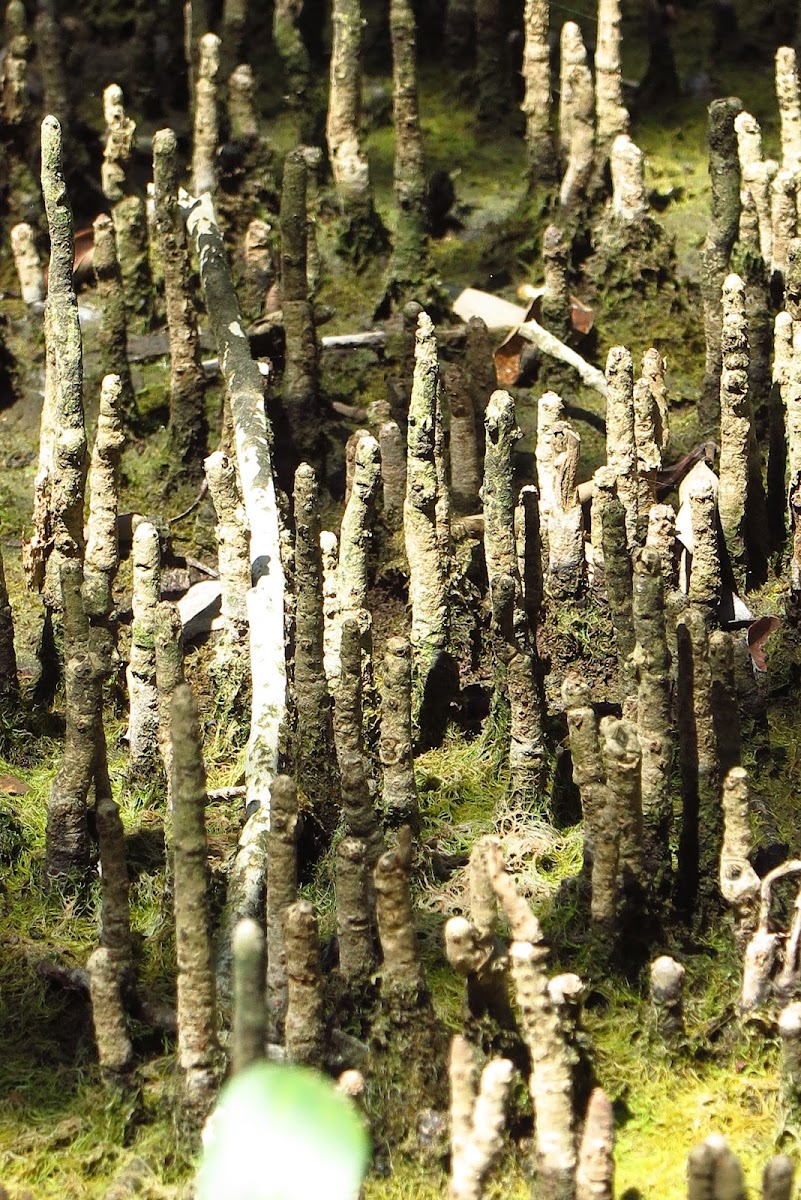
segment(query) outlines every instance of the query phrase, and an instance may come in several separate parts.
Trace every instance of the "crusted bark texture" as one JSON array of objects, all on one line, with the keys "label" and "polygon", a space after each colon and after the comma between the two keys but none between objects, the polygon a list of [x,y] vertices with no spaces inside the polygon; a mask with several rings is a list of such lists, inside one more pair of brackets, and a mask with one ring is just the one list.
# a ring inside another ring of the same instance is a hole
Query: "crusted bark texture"
[{"label": "crusted bark texture", "polygon": [[496,385],[496,374],[493,356],[493,343],[485,322],[479,317],[471,317],[467,324],[463,357],[463,367],[473,393],[474,404],[480,435],[482,431],[482,418],[490,396]]},{"label": "crusted bark texture", "polygon": [[241,290],[243,313],[248,319],[257,321],[266,315],[267,300],[276,279],[276,259],[272,224],[255,217],[249,222],[242,241],[242,273]]},{"label": "crusted bark texture", "polygon": [[485,475],[482,493],[484,505],[484,540],[494,627],[499,638],[511,719],[510,770],[513,791],[528,801],[536,795],[542,772],[544,749],[541,705],[537,685],[537,653],[529,629],[518,568],[514,525],[515,495],[513,484],[512,449],[520,434],[517,427],[514,402],[508,393],[497,391],[491,397],[485,416]]},{"label": "crusted bark texture", "polygon": [[190,268],[185,230],[178,206],[178,178],[175,134],[170,128],[156,131],[153,138],[153,170],[156,237],[164,284],[165,305],[170,345],[170,407],[169,426],[172,473],[177,474],[177,470],[199,480],[206,443],[207,428],[204,403],[205,379],[201,365],[197,324],[190,287]]},{"label": "crusted bark texture", "polygon": [[548,519],[548,539],[549,557],[546,590],[553,599],[560,599],[579,596],[584,590],[585,576],[584,528],[582,509],[576,487],[580,453],[580,439],[568,422],[559,422],[551,428],[553,452],[554,490],[553,507]]},{"label": "crusted bark texture", "polygon": [[[594,860],[596,845],[602,835],[605,823],[605,811],[608,801],[604,767],[600,749],[598,719],[591,702],[589,685],[576,675],[567,674],[562,686],[562,697],[566,713],[572,763],[573,780],[580,793],[584,825],[583,835],[585,868],[590,868]],[[613,876],[616,876],[616,857]]]},{"label": "crusted bark texture", "polygon": [[626,547],[627,522],[624,506],[616,496],[609,496],[600,512],[605,586],[617,644],[620,687],[625,711],[634,711],[634,698],[636,694],[636,680],[632,657],[636,642],[633,622],[632,599],[632,575],[631,560]]},{"label": "crusted bark texture", "polygon": [[[619,504],[616,493],[614,472],[604,464],[593,473],[593,490],[590,508],[590,550],[589,557],[592,569],[591,578],[592,589],[599,596],[605,595],[605,569],[603,539],[604,512],[611,503]],[[625,512],[620,505],[620,519],[622,523],[623,537],[625,542]]]},{"label": "crusted bark texture", "polygon": [[369,582],[368,559],[375,519],[375,510],[381,478],[381,456],[378,441],[366,432],[355,444],[352,485],[341,523],[339,538],[339,557],[337,575],[337,587],[339,607],[343,618],[350,616],[361,621],[362,615],[367,610],[367,595]]},{"label": "crusted bark texture", "polygon": [[455,917],[446,922],[444,934],[446,954],[450,963],[467,981],[467,999],[469,1010],[477,1018],[489,1013],[503,1025],[508,1025],[513,1018],[509,998],[508,959],[495,935],[497,921],[498,899],[493,882],[503,878],[508,883],[498,840],[489,835],[476,839],[471,849],[468,868],[469,907],[470,919]]},{"label": "crusted bark texture", "polygon": [[284,930],[287,976],[287,1006],[285,1024],[285,1044],[288,1061],[318,1068],[322,1067],[324,1047],[324,982],[321,968],[319,935],[313,906],[308,900],[298,900],[284,911]]},{"label": "crusted bark texture", "polygon": [[556,481],[554,463],[556,452],[553,436],[554,427],[564,420],[565,412],[562,400],[558,394],[548,391],[538,399],[537,432],[535,451],[535,456],[539,494],[539,511],[543,541],[543,570],[547,569],[548,555],[547,530],[550,515],[555,506]]},{"label": "crusted bark texture", "polygon": [[128,1031],[122,999],[120,977],[112,956],[106,948],[98,947],[91,955],[87,965],[88,969],[93,1022],[99,1062],[102,1070],[117,1076],[127,1071],[133,1063],[133,1048]]},{"label": "crusted bark texture", "polygon": [[652,887],[661,890],[670,875],[670,835],[672,812],[671,782],[675,736],[672,718],[672,695],[669,654],[666,636],[665,607],[660,555],[656,549],[646,546],[634,558],[633,581],[634,661],[637,680],[637,732],[642,754],[641,773],[645,860]]},{"label": "crusted bark texture", "polygon": [[679,855],[679,895],[682,906],[702,922],[720,908],[716,885],[718,875],[722,835],[722,822],[717,747],[711,708],[711,679],[707,632],[703,614],[697,607],[691,606],[680,616],[677,627],[677,658],[678,671],[677,694],[679,751],[682,779],[683,815]]},{"label": "crusted bark texture", "polygon": [[790,239],[795,236],[797,231],[796,184],[795,170],[782,168],[778,171],[771,184],[771,210],[772,256],[769,264],[772,274],[781,278],[784,272],[787,245]]},{"label": "crusted bark texture", "polygon": [[339,783],[334,744],[332,707],[324,666],[323,570],[320,543],[320,506],[319,488],[314,470],[307,464],[301,464],[295,473],[294,496],[295,543],[295,635],[294,690],[296,718],[295,743],[295,776],[301,790],[312,800],[324,825],[331,824],[338,797]]},{"label": "crusted bark texture", "polygon": [[529,188],[547,187],[555,183],[557,176],[556,148],[551,123],[551,80],[549,34],[550,8],[549,0],[527,0],[524,11],[524,30],[523,75],[525,91],[521,106],[526,118],[526,142]]},{"label": "crusted bark texture", "polygon": [[720,889],[724,898],[734,909],[738,942],[742,946],[755,931],[756,925],[760,880],[750,861],[754,848],[750,819],[747,771],[739,765],[731,768],[724,777],[721,801],[723,812],[723,837],[721,849],[719,872]]},{"label": "crusted bark texture", "polygon": [[357,266],[364,265],[371,255],[386,249],[388,242],[387,233],[375,210],[368,161],[360,142],[362,72],[361,67],[362,21],[360,0],[334,0],[332,11],[333,32],[330,69],[330,85],[326,132],[331,167],[343,221],[339,244]]},{"label": "crusted bark texture", "polygon": [[607,465],[615,474],[617,494],[625,509],[627,543],[635,546],[644,534],[641,524],[638,502],[637,451],[635,428],[633,365],[630,351],[620,346],[610,349],[606,365],[607,392],[606,425]]},{"label": "crusted bark texture", "polygon": [[[749,191],[753,199],[757,222],[759,255],[768,267],[773,257],[771,211],[771,183],[779,165],[771,160],[765,161],[763,157],[761,128],[751,113],[740,112],[735,120],[735,131],[737,135],[741,178],[743,191]],[[740,237],[743,237],[743,216],[741,215]]]},{"label": "crusted bark texture", "polygon": [[613,1106],[607,1094],[600,1088],[595,1088],[591,1093],[585,1118],[584,1127],[578,1147],[578,1159],[576,1171],[576,1200],[614,1200],[614,1164],[615,1126]]},{"label": "crusted bark texture", "polygon": [[731,768],[740,765],[743,751],[741,733],[739,700],[734,667],[734,638],[728,631],[714,629],[710,633],[708,639],[711,684],[710,707],[714,727],[719,775],[722,780]]},{"label": "crusted bark texture", "polygon": [[177,980],[178,1057],[184,1075],[183,1102],[189,1121],[200,1123],[214,1102],[218,1061],[216,993],[212,962],[206,834],[205,826],[206,784],[196,701],[188,684],[181,684],[174,691],[171,705],[174,902],[178,975]]},{"label": "crusted bark texture", "polygon": [[670,1041],[682,1037],[684,1033],[683,992],[683,982],[686,968],[670,956],[665,955],[659,957],[652,962],[650,968],[650,994],[656,1017],[657,1030],[665,1040]]},{"label": "crusted bark texture", "polygon": [[642,377],[634,384],[633,399],[637,470],[638,528],[641,534],[644,528],[647,536],[647,515],[656,499],[656,477],[662,466],[662,458],[658,440],[659,416],[652,391],[647,379]]},{"label": "crusted bark texture", "polygon": [[105,735],[101,708],[97,717],[96,736],[97,742],[95,768],[95,820],[99,842],[101,877],[101,908],[100,945],[108,951],[123,986],[131,983],[133,967],[129,899],[129,878],[126,859],[125,835],[118,807],[113,798],[108,770]]},{"label": "crusted bark texture", "polygon": [[703,303],[706,350],[705,374],[699,405],[699,418],[702,429],[713,431],[717,428],[720,412],[720,397],[722,309],[721,304],[722,286],[728,270],[731,253],[737,236],[740,216],[740,170],[734,121],[743,108],[739,99],[730,97],[712,101],[708,110],[709,167],[712,208],[701,258],[701,287]]},{"label": "crusted bark texture", "polygon": [[518,567],[522,583],[525,607],[531,631],[535,634],[542,612],[543,592],[542,541],[538,489],[533,485],[525,485],[520,491],[515,512],[515,529],[518,558]]},{"label": "crusted bark texture", "polygon": [[36,244],[34,230],[29,224],[23,222],[13,226],[10,232],[10,238],[15,267],[19,281],[22,300],[27,305],[43,301],[46,293],[44,272]]},{"label": "crusted bark texture", "polygon": [[629,114],[623,100],[623,90],[621,60],[621,12],[619,0],[599,0],[598,9],[597,40],[595,55],[596,153],[596,165],[598,172],[602,169],[616,138],[627,133],[629,125]]},{"label": "crusted bark texture", "polygon": [[135,529],[133,541],[133,618],[130,655],[127,676],[130,705],[128,736],[131,772],[149,774],[152,770],[157,748],[158,712],[158,693],[156,685],[155,644],[155,627],[157,610],[160,602],[160,551],[158,531],[152,523],[142,521]]},{"label": "crusted bark texture", "polygon": [[652,396],[654,408],[654,435],[659,451],[663,452],[668,448],[670,437],[669,414],[669,397],[665,380],[667,365],[666,360],[657,349],[652,347],[643,353],[641,378],[649,385]]},{"label": "crusted bark texture", "polygon": [[106,125],[106,139],[101,170],[101,185],[105,197],[113,204],[121,200],[126,193],[126,181],[127,167],[131,154],[137,125],[125,112],[122,88],[118,84],[112,83],[105,88],[103,94],[103,106]]},{"label": "crusted bark texture", "polygon": [[391,420],[381,423],[378,439],[380,448],[383,509],[383,521],[390,533],[398,532],[403,527],[403,508],[406,489],[406,449],[404,437],[396,421]]},{"label": "crusted bark texture", "polygon": [[436,338],[433,323],[423,311],[418,318],[415,352],[415,364],[407,427],[407,483],[404,507],[404,539],[409,571],[409,596],[411,608],[411,640],[415,681],[421,694],[437,654],[446,649],[448,637],[448,616],[446,567],[441,558],[437,533],[437,510],[438,483],[435,456],[435,435],[437,396],[439,381]]},{"label": "crusted bark texture", "polygon": [[[747,524],[749,511],[761,502],[764,509],[761,470],[751,470],[751,460],[759,454],[751,424],[751,406],[748,389],[749,346],[748,341],[748,325],[745,313],[745,287],[739,276],[731,274],[724,281],[722,301],[723,321],[721,341],[722,363],[720,396],[721,414],[721,435],[718,504],[721,525],[738,590],[744,591],[747,580],[752,582],[751,549]],[[759,485],[761,495],[752,495],[751,480]]]},{"label": "crusted bark texture", "polygon": [[[787,502],[792,535],[791,587],[794,593],[801,591],[801,354],[796,350],[798,317],[794,314],[788,294],[788,315],[793,325],[787,324],[787,332],[793,332],[788,365],[782,373],[786,379],[781,388],[784,403],[786,423],[788,482]],[[795,244],[791,242],[788,247],[795,251]],[[779,325],[780,313],[777,319],[777,331]],[[788,252],[788,264],[791,257]],[[801,254],[797,258],[801,263]],[[777,368],[779,356],[777,352]]]},{"label": "crusted bark texture", "polygon": [[456,364],[447,364],[442,373],[442,386],[450,413],[450,492],[456,512],[462,514],[476,513],[480,508],[481,467],[476,417],[472,393],[462,367]]},{"label": "crusted bark texture", "polygon": [[[265,866],[258,850],[265,814],[269,812],[269,785],[277,769],[279,735],[286,710],[286,679],[284,613],[285,578],[281,556],[279,522],[271,460],[271,434],[265,413],[262,380],[241,324],[241,316],[220,231],[208,198],[190,204],[186,220],[198,254],[203,288],[227,388],[234,427],[239,477],[250,533],[250,557],[253,586],[248,595],[252,682],[251,723],[246,770],[248,803],[256,802],[263,811],[249,830],[247,825],[240,843],[242,857],[229,882],[229,896],[234,897],[234,905],[246,905],[261,890]],[[235,917],[255,914],[242,910]]]},{"label": "crusted bark texture", "polygon": [[782,168],[797,173],[801,165],[801,92],[796,52],[792,47],[782,46],[776,50],[775,67],[776,93],[780,119]]},{"label": "crusted bark texture", "polygon": [[101,385],[99,415],[89,474],[89,512],[86,530],[86,543],[84,563],[83,602],[89,618],[105,618],[113,611],[112,587],[119,560],[117,526],[121,454],[125,442],[121,406],[122,383],[119,376],[106,374]]},{"label": "crusted bark texture", "polygon": [[[751,435],[749,439],[749,491],[754,500],[747,506],[747,541],[752,579],[759,582],[765,578],[767,551],[781,539],[778,530],[782,487],[777,477],[777,463],[781,462],[781,473],[783,477],[785,455],[783,417],[778,389],[772,387],[773,311],[768,270],[759,245],[758,215],[750,189],[745,186],[741,193],[741,215],[740,242],[743,282],[745,286],[745,310],[748,326],[748,402],[751,418]],[[761,417],[767,408],[768,430],[765,457],[768,463],[767,482],[763,482],[761,449],[755,432],[754,417],[758,411]],[[771,499],[775,510],[769,509]]]},{"label": "crusted bark texture", "polygon": [[425,981],[419,955],[409,886],[412,861],[412,844],[411,831],[405,827],[398,831],[396,846],[382,855],[376,864],[374,875],[377,920],[383,958],[381,970],[381,995],[388,1000],[418,997],[426,994]]},{"label": "crusted bark texture", "polygon": [[649,211],[644,179],[643,155],[639,148],[628,135],[620,133],[614,139],[609,152],[612,183],[612,214],[619,223],[632,226],[643,225]]},{"label": "crusted bark texture", "polygon": [[334,698],[338,685],[340,670],[340,657],[341,625],[337,586],[338,540],[335,534],[328,530],[321,530],[320,540],[323,580],[323,593],[324,645],[323,660],[325,673],[330,695]]},{"label": "crusted bark texture", "polygon": [[221,613],[224,623],[225,641],[229,644],[225,655],[233,658],[238,655],[247,636],[247,595],[251,585],[251,578],[246,517],[237,482],[235,464],[221,451],[217,451],[205,460],[204,468],[217,519],[215,534],[217,545],[219,576],[222,590]]},{"label": "crusted bark texture", "polygon": [[[518,892],[514,880],[507,871],[500,843],[497,838],[488,836],[481,839],[484,868],[486,877],[507,922],[514,941],[528,941],[538,945],[542,940],[542,933],[540,925],[527,902]],[[476,896],[481,895],[481,912],[475,912],[478,927],[483,930],[488,929],[490,919],[488,897],[481,888],[477,888],[475,876],[471,870],[471,901],[475,911]]]},{"label": "crusted bark texture", "polygon": [[87,820],[87,799],[95,771],[102,697],[100,664],[90,652],[88,624],[80,598],[81,570],[79,562],[66,560],[60,566],[61,603],[64,613],[64,659],[66,730],[62,760],[51,786],[47,809],[45,872],[48,879],[76,874],[85,870],[89,860],[89,838]]},{"label": "crusted bark texture", "polygon": [[396,132],[393,177],[398,216],[387,283],[387,297],[391,305],[399,307],[408,300],[416,299],[423,303],[427,302],[432,276],[426,231],[427,217],[427,187],[422,136],[419,119],[417,88],[416,53],[416,23],[411,3],[407,0],[390,0],[390,29],[393,65],[393,125]]},{"label": "crusted bark texture", "polygon": [[789,313],[781,312],[776,315],[773,325],[772,352],[772,381],[769,399],[770,440],[768,454],[767,479],[766,483],[770,542],[771,548],[777,548],[784,542],[787,519],[786,477],[788,461],[788,439],[785,427],[785,407],[790,380],[790,371],[793,355],[793,322]]},{"label": "crusted bark texture", "polygon": [[414,827],[419,821],[418,801],[413,768],[411,703],[412,681],[410,644],[406,638],[392,637],[387,643],[384,661],[382,684],[380,744],[380,758],[382,769],[382,795],[385,817],[391,824],[409,824]]},{"label": "crusted bark texture", "polygon": [[271,816],[266,848],[270,866],[267,876],[266,899],[267,999],[268,1035],[271,1041],[279,1040],[283,1030],[287,1001],[287,971],[284,932],[284,918],[286,909],[297,900],[297,841],[298,807],[297,790],[292,779],[280,774],[273,781],[271,789]]},{"label": "crusted bark texture", "polygon": [[264,1057],[266,1028],[265,983],[265,940],[263,930],[253,918],[243,918],[234,930],[233,945],[234,969],[234,1004],[231,1043],[231,1073],[235,1074]]},{"label": "crusted bark texture", "polygon": [[641,763],[641,752],[635,726],[629,721],[610,716],[602,718],[599,725],[601,751],[604,763],[609,804],[614,811],[619,832],[618,870],[622,894],[628,899],[641,899],[644,882],[643,827],[640,769]]},{"label": "crusted bark texture", "polygon": [[594,85],[580,28],[575,22],[567,21],[562,25],[559,121],[559,138],[563,153],[567,161],[559,192],[560,206],[567,211],[578,207],[584,199],[593,168],[595,140],[595,98]]},{"label": "crusted bark texture", "polygon": [[[82,392],[83,382],[81,334],[72,275],[74,255],[73,221],[63,174],[61,128],[56,118],[48,116],[43,120],[41,139],[42,163],[41,178],[51,249],[44,323],[46,355],[44,404],[42,409],[39,465],[34,487],[33,536],[25,548],[26,569],[31,586],[44,591],[48,608],[58,607],[60,588],[60,561],[81,557],[83,550],[83,506],[87,461]],[[45,573],[50,562],[49,581]]]},{"label": "crusted bark texture", "polygon": [[717,610],[722,594],[722,574],[717,527],[717,497],[713,482],[705,475],[700,475],[688,482],[686,493],[690,508],[693,548],[688,593],[690,601],[704,611],[708,618]]},{"label": "crusted bark texture", "polygon": [[340,972],[347,981],[365,980],[369,975],[375,964],[374,943],[375,921],[367,843],[360,838],[344,837],[337,846],[336,873],[337,934]]},{"label": "crusted bark texture", "polygon": [[574,1125],[572,1056],[570,1047],[563,1035],[557,1008],[550,996],[545,962],[547,951],[542,944],[514,941],[509,952],[512,977],[514,981],[523,1034],[529,1050],[531,1065],[529,1084],[535,1119],[535,1156],[540,1192],[548,1200],[569,1200],[574,1194],[574,1177],[577,1160]]},{"label": "crusted bark texture", "polygon": [[219,121],[217,87],[220,59],[220,40],[214,33],[204,33],[200,39],[194,97],[195,101],[191,173],[193,195],[200,196],[206,192],[214,194],[217,186],[217,154],[219,142]]},{"label": "crusted bark texture", "polygon": [[655,504],[648,511],[648,528],[646,538],[646,546],[655,549],[659,555],[664,594],[676,589],[677,583],[675,512],[671,505]]},{"label": "crusted bark texture", "polygon": [[[172,742],[170,734],[170,709],[173,692],[178,685],[184,682],[181,616],[176,606],[168,602],[160,602],[155,612],[154,625],[154,639],[156,682],[158,693],[158,745],[168,789],[168,802],[171,803],[172,769]],[[166,831],[168,838],[171,832],[169,825]]]},{"label": "crusted bark texture", "polygon": [[16,710],[19,694],[19,687],[14,639],[13,617],[5,577],[2,555],[0,553],[0,705],[10,713]]},{"label": "crusted bark texture", "polygon": [[368,778],[363,739],[362,684],[363,675],[360,627],[354,619],[346,618],[342,625],[339,684],[335,699],[334,724],[336,751],[340,769],[341,781],[342,810],[348,835],[366,840],[370,867],[374,865],[384,846],[376,815]]},{"label": "crusted bark texture", "polygon": [[281,300],[286,341],[286,361],[283,385],[284,406],[295,446],[300,453],[313,450],[319,435],[318,362],[318,348],[312,303],[309,294],[307,276],[307,169],[302,149],[297,149],[286,155],[281,196],[280,228],[281,232]]},{"label": "crusted bark texture", "polygon": [[[242,142],[249,142],[258,138],[259,134],[258,122],[254,106],[254,99],[256,85],[251,66],[246,63],[241,63],[228,75],[228,93],[227,110],[231,135],[234,140]],[[223,41],[223,51],[226,46]]]},{"label": "crusted bark texture", "polygon": [[563,340],[568,336],[571,326],[571,306],[568,281],[569,245],[561,229],[555,225],[549,225],[544,232],[542,252],[544,273],[544,292],[541,299],[540,318],[542,326],[551,333]]},{"label": "crusted bark texture", "polygon": [[127,354],[127,324],[124,292],[118,258],[114,225],[111,218],[102,213],[94,222],[94,245],[92,263],[102,307],[102,317],[100,328],[101,359],[105,373],[117,375],[121,380],[120,406],[125,422],[129,427],[136,422],[136,403]]},{"label": "crusted bark texture", "polygon": [[115,83],[104,89],[103,100],[107,134],[101,171],[101,184],[103,192],[112,207],[112,216],[127,311],[131,316],[140,315],[149,316],[152,305],[152,286],[149,266],[147,240],[147,224],[144,204],[140,197],[130,194],[127,177],[128,165],[133,150],[136,128],[135,122],[126,115],[122,89]]},{"label": "crusted bark texture", "polygon": [[484,1068],[478,1081],[473,1049],[465,1039],[457,1036],[452,1040],[450,1063],[451,1101],[451,1164],[449,1194],[452,1200],[481,1200],[488,1175],[503,1150],[506,1108],[514,1073],[513,1063],[505,1059],[492,1059]]}]

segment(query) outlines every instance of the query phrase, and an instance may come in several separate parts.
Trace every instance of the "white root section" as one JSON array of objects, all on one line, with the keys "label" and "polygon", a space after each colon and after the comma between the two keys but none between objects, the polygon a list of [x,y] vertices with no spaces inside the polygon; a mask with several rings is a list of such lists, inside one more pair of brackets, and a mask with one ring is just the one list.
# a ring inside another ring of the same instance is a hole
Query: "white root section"
[{"label": "white root section", "polygon": [[782,168],[795,172],[801,168],[801,98],[796,51],[787,46],[779,47],[776,53],[776,89],[781,131]]},{"label": "white root section", "polygon": [[269,815],[270,784],[277,771],[279,738],[286,711],[286,676],[284,618],[285,577],[280,550],[280,529],[271,459],[271,436],[265,413],[262,379],[257,365],[251,357],[247,337],[243,329],[211,198],[207,193],[198,199],[182,198],[189,234],[194,240],[199,257],[201,280],[205,292],[214,296],[215,303],[207,306],[213,311],[221,365],[227,387],[233,423],[240,485],[250,533],[250,562],[253,585],[247,596],[252,680],[252,711],[246,770],[248,804],[255,803]]},{"label": "white root section", "polygon": [[157,610],[160,600],[160,555],[159,536],[154,524],[143,521],[136,528],[133,539],[133,616],[132,637],[127,679],[130,702],[128,734],[131,767],[146,767],[156,754],[159,720],[159,709],[155,670],[155,639]]},{"label": "white root section", "polygon": [[612,1103],[606,1093],[600,1088],[595,1088],[591,1094],[588,1105],[584,1128],[579,1147],[576,1175],[576,1200],[614,1200],[614,1115]]},{"label": "white root section", "polygon": [[648,215],[649,208],[644,181],[643,153],[627,134],[621,133],[614,140],[611,147],[610,164],[613,191],[612,204],[616,219],[626,224],[638,224]]},{"label": "white root section", "polygon": [[217,158],[219,139],[219,118],[216,80],[219,72],[221,41],[214,33],[206,33],[200,40],[199,52],[198,75],[195,87],[195,112],[192,163],[192,186],[195,194],[214,193],[217,185]]},{"label": "white root section", "polygon": [[102,379],[98,421],[89,474],[89,513],[85,532],[84,581],[82,590],[84,605],[89,616],[106,616],[112,611],[112,587],[118,564],[118,533],[117,528],[120,460],[125,439],[120,409],[121,381],[118,375],[107,375]]},{"label": "white root section", "polygon": [[530,319],[518,326],[516,332],[543,353],[547,354],[573,368],[585,384],[606,396],[607,392],[607,383],[604,373],[589,363],[575,351],[533,319]]},{"label": "white root section", "polygon": [[334,696],[338,687],[340,672],[340,649],[341,627],[339,598],[337,582],[338,566],[338,538],[332,531],[322,530],[320,534],[320,542],[322,561],[323,583],[324,652],[323,663],[330,695]]},{"label": "white root section", "polygon": [[218,565],[222,592],[221,609],[225,632],[229,641],[238,642],[242,639],[247,626],[247,597],[251,583],[246,514],[238,489],[234,464],[223,452],[218,450],[205,459],[204,468],[217,519],[215,530],[218,552]]},{"label": "white root section", "polygon": [[[771,990],[771,976],[778,956],[783,935],[770,929],[772,890],[775,883],[787,876],[801,874],[801,860],[788,860],[766,874],[761,882],[759,918],[756,930],[745,950],[743,980],[739,1007],[742,1013],[752,1012],[766,1002]],[[795,906],[798,913],[798,898]],[[797,974],[797,962],[794,966]]]},{"label": "white root section", "polygon": [[31,226],[25,223],[19,223],[11,229],[10,236],[12,251],[16,270],[20,285],[22,301],[27,305],[44,301],[46,292],[44,270],[36,245],[34,232]]},{"label": "white root section", "polygon": [[587,62],[587,54],[579,25],[567,20],[562,28],[560,44],[561,56],[559,121],[559,143],[567,159],[567,164],[560,188],[559,199],[560,206],[565,209],[581,201],[592,173],[595,145],[595,95],[592,75]]},{"label": "white root section", "polygon": [[720,886],[723,897],[735,910],[739,927],[750,933],[753,929],[756,902],[760,889],[760,879],[748,859],[754,849],[749,817],[748,776],[744,767],[733,767],[723,781],[722,800],[724,827],[720,861]]},{"label": "white root section", "polygon": [[452,1200],[481,1200],[487,1176],[502,1151],[507,1102],[515,1068],[509,1060],[493,1059],[484,1067],[476,1094],[476,1069],[473,1050],[466,1039],[457,1036],[452,1040],[450,1065],[452,1150],[449,1195]]}]

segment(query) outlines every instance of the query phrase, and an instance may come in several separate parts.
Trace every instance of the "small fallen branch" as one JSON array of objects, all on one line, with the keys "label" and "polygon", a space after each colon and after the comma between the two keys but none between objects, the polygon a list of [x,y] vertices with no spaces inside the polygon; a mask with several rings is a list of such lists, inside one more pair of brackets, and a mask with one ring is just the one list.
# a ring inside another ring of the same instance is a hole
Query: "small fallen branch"
[{"label": "small fallen branch", "polygon": [[[127,991],[123,997],[127,1011],[134,1017],[156,1030],[172,1036],[177,1035],[177,1019],[175,1010],[167,1004],[144,997],[137,992]],[[43,959],[33,962],[34,973],[44,981],[81,994],[89,1001],[90,995],[90,985],[89,972],[83,968],[71,968],[48,959]]]},{"label": "small fallen branch", "polygon": [[578,353],[533,319],[529,318],[513,329],[495,352],[495,360],[499,381],[505,386],[514,386],[520,374],[520,358],[523,342],[529,343],[541,352],[575,369],[585,385],[593,388],[606,398],[608,386],[603,371],[589,363]]}]

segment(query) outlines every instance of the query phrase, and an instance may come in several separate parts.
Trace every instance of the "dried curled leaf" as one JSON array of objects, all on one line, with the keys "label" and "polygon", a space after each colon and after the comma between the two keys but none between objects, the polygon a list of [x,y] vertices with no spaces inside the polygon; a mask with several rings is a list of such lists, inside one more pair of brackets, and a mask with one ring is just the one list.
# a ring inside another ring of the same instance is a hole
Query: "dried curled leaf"
[{"label": "dried curled leaf", "polygon": [[752,659],[757,669],[763,672],[767,671],[767,664],[765,658],[765,645],[769,637],[780,625],[780,619],[775,616],[763,616],[758,618],[748,627],[747,640]]}]

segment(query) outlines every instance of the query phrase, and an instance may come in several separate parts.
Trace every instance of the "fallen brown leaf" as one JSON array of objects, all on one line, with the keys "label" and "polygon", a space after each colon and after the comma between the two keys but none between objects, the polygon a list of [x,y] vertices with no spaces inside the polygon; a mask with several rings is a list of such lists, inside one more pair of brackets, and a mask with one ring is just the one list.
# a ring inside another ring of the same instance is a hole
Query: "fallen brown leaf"
[{"label": "fallen brown leaf", "polygon": [[12,795],[25,795],[31,791],[30,785],[11,774],[0,775],[0,793]]},{"label": "fallen brown leaf", "polygon": [[780,625],[780,619],[775,616],[761,616],[748,627],[747,637],[749,649],[754,663],[759,671],[765,672],[767,668],[764,652],[765,645],[769,637]]}]

